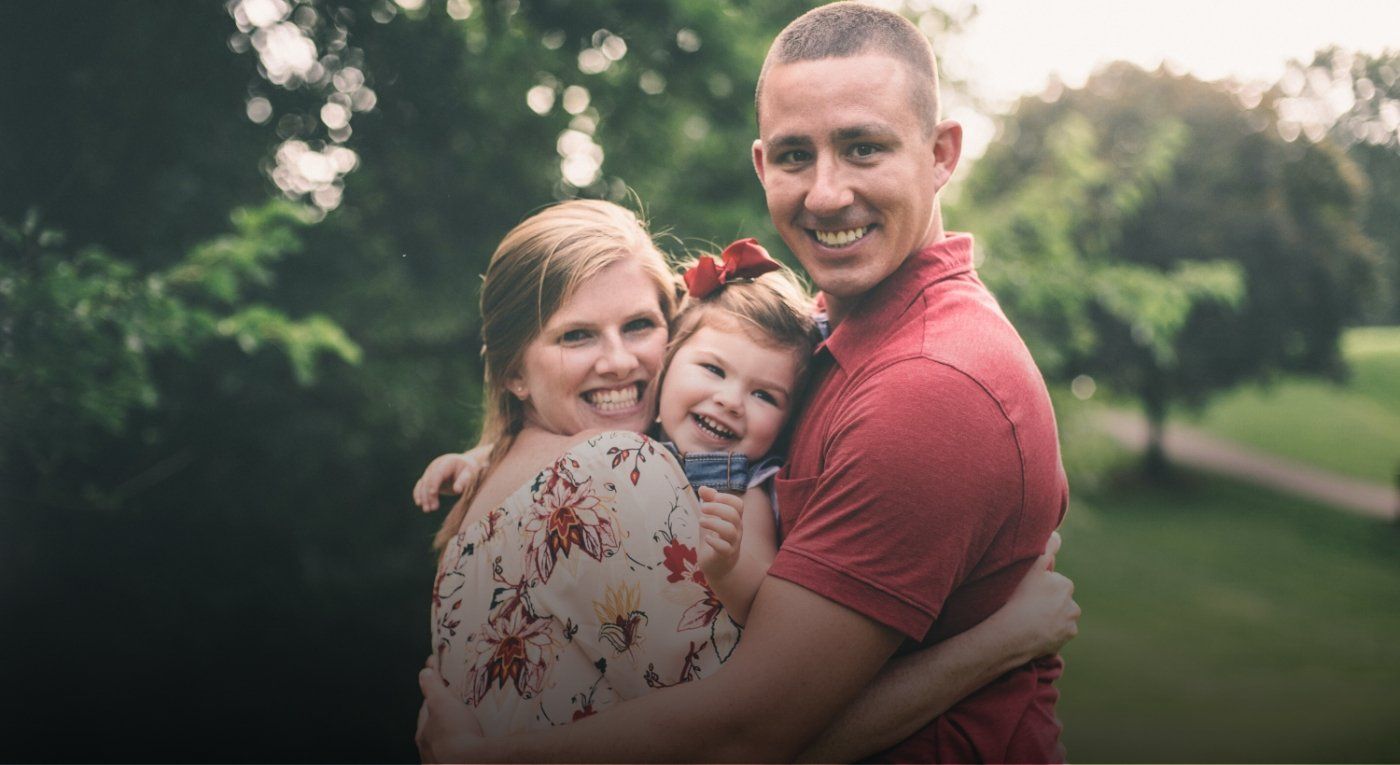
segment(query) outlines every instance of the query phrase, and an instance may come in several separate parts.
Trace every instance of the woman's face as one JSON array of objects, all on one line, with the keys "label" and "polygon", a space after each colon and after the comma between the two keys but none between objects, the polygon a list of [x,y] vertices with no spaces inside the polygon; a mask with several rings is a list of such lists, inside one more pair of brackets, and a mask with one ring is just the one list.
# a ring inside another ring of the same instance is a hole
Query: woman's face
[{"label": "woman's face", "polygon": [[513,393],[524,393],[525,423],[556,434],[571,435],[590,429],[621,430],[643,432],[655,418],[657,378],[668,341],[667,323],[659,302],[657,287],[634,258],[610,265],[581,284],[548,320],[540,334],[525,349],[521,374],[507,383]]}]

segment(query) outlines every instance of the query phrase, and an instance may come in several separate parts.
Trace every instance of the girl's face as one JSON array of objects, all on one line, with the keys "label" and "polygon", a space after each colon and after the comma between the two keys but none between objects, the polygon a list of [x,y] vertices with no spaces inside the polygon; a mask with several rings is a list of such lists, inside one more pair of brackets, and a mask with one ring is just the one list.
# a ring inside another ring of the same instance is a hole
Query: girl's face
[{"label": "girl's face", "polygon": [[788,417],[800,362],[798,350],[777,348],[757,342],[745,331],[708,325],[700,328],[677,350],[666,373],[660,399],[660,420],[665,433],[683,453],[720,451],[743,454],[756,460],[770,451]]},{"label": "girl's face", "polygon": [[525,351],[521,374],[507,382],[511,394],[524,393],[526,424],[565,436],[596,428],[642,432],[651,424],[656,404],[656,380],[664,358],[669,333],[655,284],[635,260],[625,260],[610,265],[582,283],[553,315]]}]

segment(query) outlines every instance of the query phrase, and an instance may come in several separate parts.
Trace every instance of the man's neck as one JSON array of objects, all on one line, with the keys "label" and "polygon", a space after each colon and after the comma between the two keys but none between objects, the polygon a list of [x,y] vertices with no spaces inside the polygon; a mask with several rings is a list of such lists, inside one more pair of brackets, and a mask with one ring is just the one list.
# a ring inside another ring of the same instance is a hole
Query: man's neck
[{"label": "man's neck", "polygon": [[864,294],[848,298],[840,298],[827,294],[824,299],[829,327],[834,330],[860,303],[864,297]]}]

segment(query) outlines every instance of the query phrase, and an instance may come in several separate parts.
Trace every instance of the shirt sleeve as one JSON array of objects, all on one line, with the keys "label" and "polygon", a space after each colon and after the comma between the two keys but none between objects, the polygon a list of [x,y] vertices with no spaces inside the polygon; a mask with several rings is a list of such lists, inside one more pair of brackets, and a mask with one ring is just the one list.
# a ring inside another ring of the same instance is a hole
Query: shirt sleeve
[{"label": "shirt sleeve", "polygon": [[802,510],[786,533],[770,574],[798,584],[919,641],[923,639],[951,593],[971,575],[1002,530],[1019,522],[1023,501],[1022,461],[1013,426],[995,399],[973,379],[952,367],[924,357],[895,362],[854,385],[824,436],[823,463],[819,475],[779,478],[779,501],[797,501]]}]

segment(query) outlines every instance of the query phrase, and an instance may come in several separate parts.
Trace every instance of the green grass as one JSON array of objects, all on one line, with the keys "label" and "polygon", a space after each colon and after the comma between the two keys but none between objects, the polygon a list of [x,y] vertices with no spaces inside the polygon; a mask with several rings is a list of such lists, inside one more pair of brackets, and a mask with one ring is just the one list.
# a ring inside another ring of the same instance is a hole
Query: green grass
[{"label": "green grass", "polygon": [[1343,338],[1343,352],[1353,373],[1351,379],[1340,385],[1312,379],[1289,378],[1268,386],[1245,386],[1222,396],[1206,409],[1198,424],[1213,433],[1248,446],[1347,475],[1390,485],[1400,467],[1400,327],[1352,329]]},{"label": "green grass", "polygon": [[1316,761],[1400,761],[1400,528],[1220,479],[1188,475],[1188,485],[1178,489],[1106,488],[1087,496],[1081,491],[1066,521],[1060,568],[1076,581],[1076,598],[1084,608],[1080,637],[1068,646],[1059,712],[1071,761]]}]

